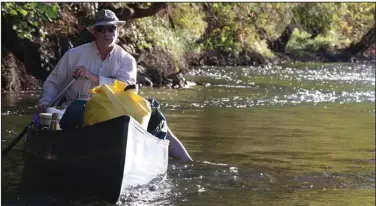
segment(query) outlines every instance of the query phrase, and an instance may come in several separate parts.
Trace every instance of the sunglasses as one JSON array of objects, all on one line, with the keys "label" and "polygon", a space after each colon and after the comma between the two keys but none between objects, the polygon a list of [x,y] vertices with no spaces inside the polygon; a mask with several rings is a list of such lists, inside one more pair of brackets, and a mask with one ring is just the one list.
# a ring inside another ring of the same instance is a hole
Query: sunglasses
[{"label": "sunglasses", "polygon": [[98,32],[105,33],[107,31],[111,33],[115,31],[117,28],[116,26],[98,26],[94,27],[95,31]]}]

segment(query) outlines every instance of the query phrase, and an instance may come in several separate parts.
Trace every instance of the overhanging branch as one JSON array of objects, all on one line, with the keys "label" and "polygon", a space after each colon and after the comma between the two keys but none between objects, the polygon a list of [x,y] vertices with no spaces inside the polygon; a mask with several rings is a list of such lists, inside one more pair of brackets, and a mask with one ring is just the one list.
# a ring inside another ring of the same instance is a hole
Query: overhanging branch
[{"label": "overhanging branch", "polygon": [[152,3],[147,8],[143,7],[141,3],[131,3],[121,6],[120,7],[113,3],[102,3],[104,4],[100,6],[100,9],[109,9],[115,12],[119,19],[122,20],[126,20],[138,18],[141,18],[155,15],[157,13],[161,10],[167,8],[167,3],[163,3],[157,2],[156,3]]}]

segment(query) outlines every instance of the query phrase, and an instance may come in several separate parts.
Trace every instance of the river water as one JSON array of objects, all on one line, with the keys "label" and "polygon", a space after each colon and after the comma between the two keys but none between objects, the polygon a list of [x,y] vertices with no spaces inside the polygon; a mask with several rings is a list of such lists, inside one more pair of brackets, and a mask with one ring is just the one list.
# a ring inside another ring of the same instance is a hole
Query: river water
[{"label": "river water", "polygon": [[[162,104],[162,109],[172,130],[183,143],[195,161],[191,163],[187,163],[170,160],[167,178],[161,183],[147,186],[129,191],[118,204],[123,205],[311,205],[375,205],[375,67],[373,63],[366,64],[332,63],[334,64],[297,63],[288,65],[278,65],[258,67],[206,67],[194,70],[186,78],[202,84],[178,90],[142,89],[141,95],[158,99]],[[39,93],[9,93],[2,95],[2,140],[3,148],[28,122]],[[20,175],[22,170],[21,143],[2,160],[2,202],[25,205],[29,202],[19,194]],[[103,205],[101,201],[86,200],[69,200],[70,204],[82,205]],[[60,201],[47,196],[35,202],[43,204],[48,203]]]}]

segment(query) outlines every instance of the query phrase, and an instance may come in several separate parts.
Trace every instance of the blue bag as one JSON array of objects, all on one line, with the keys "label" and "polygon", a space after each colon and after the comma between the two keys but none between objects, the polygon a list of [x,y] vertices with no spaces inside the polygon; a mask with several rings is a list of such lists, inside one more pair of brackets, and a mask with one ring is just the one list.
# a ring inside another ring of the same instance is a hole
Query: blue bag
[{"label": "blue bag", "polygon": [[149,103],[150,101],[152,111],[150,119],[148,125],[147,131],[153,135],[160,139],[166,139],[167,133],[167,124],[166,119],[162,113],[160,107],[160,105],[158,101],[154,99],[148,99]]},{"label": "blue bag", "polygon": [[76,100],[71,103],[70,103],[60,121],[60,127],[62,130],[72,128],[77,128],[82,127],[85,108],[87,101],[85,100]]}]

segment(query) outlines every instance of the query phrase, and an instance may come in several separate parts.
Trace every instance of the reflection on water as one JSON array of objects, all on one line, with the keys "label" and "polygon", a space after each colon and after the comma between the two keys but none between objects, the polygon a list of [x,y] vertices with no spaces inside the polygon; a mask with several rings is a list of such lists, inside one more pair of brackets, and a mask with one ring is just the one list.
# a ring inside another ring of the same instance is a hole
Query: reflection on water
[{"label": "reflection on water", "polygon": [[[375,66],[363,64],[292,64],[294,65],[251,67],[202,68],[191,72],[200,76],[191,75],[189,79],[203,83],[207,86],[194,86],[186,89],[178,90],[143,89],[140,93],[146,97],[154,97],[160,101],[169,125],[182,141],[196,161],[188,164],[171,160],[165,181],[131,189],[128,193],[123,194],[120,205],[293,205],[375,205],[375,177]],[[67,205],[103,205],[104,203],[94,199],[58,197],[45,194],[35,200],[19,190],[20,175],[22,170],[21,146],[17,145],[7,158],[2,158],[2,193],[3,202],[14,203],[49,203],[63,201]],[[3,143],[8,144],[6,140],[14,137],[28,122],[35,105],[36,95],[21,94],[11,97],[7,94],[2,96],[2,131]]]}]

